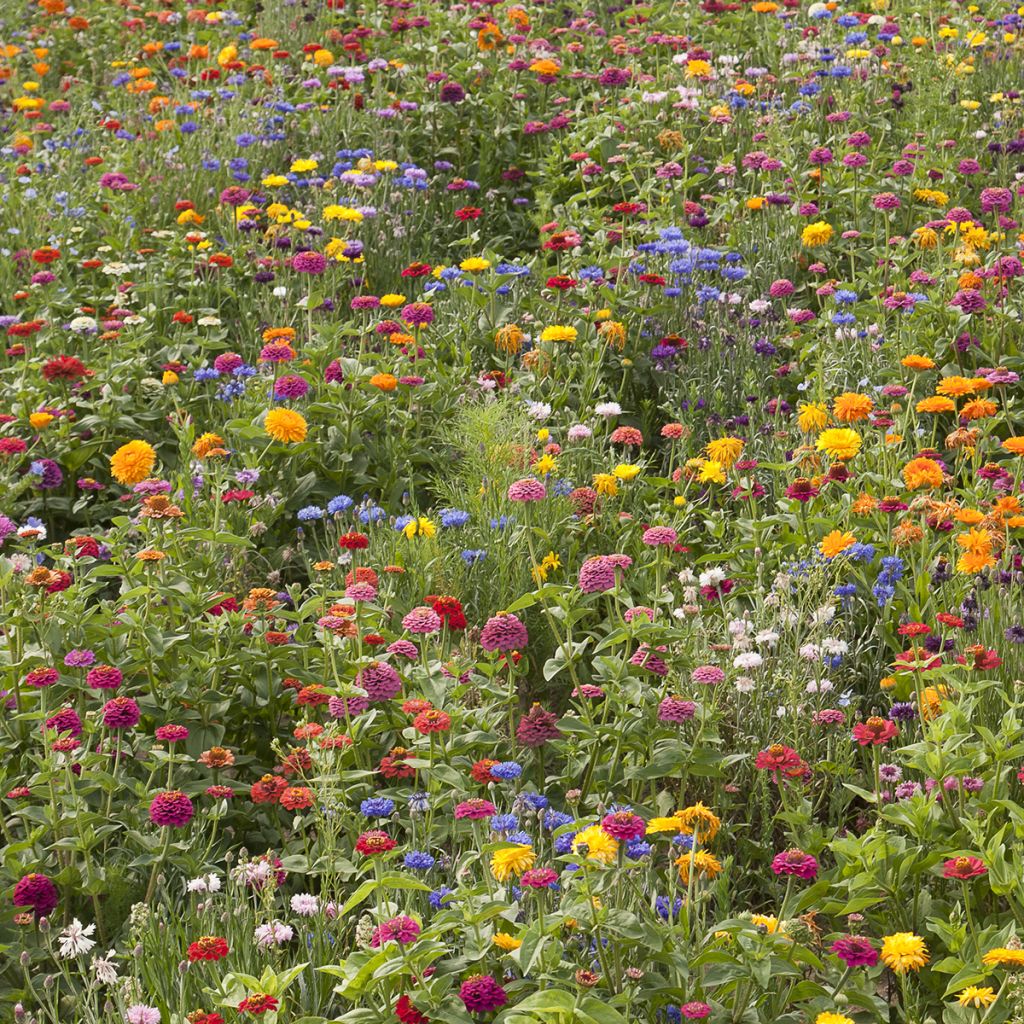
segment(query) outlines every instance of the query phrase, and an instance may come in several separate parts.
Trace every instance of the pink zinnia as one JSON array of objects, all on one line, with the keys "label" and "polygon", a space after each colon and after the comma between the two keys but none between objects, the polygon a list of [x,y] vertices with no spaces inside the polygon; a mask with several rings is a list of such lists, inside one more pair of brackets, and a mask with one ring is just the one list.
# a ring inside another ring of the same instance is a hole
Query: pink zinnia
[{"label": "pink zinnia", "polygon": [[509,487],[507,493],[508,500],[523,503],[541,501],[547,496],[546,488],[541,482],[533,478],[526,478],[513,482]]},{"label": "pink zinnia", "polygon": [[479,975],[466,980],[460,987],[459,996],[469,1013],[487,1013],[498,1009],[507,1002],[508,996],[500,984],[492,977],[488,975]]},{"label": "pink zinnia", "polygon": [[441,627],[441,619],[430,606],[418,606],[405,615],[402,621],[403,628],[412,633],[421,634],[432,634],[438,632]]},{"label": "pink zinnia", "polygon": [[158,826],[171,827],[183,827],[190,822],[194,814],[194,809],[191,801],[187,795],[180,791],[166,791],[156,795],[149,806],[149,815],[152,822]]},{"label": "pink zinnia", "polygon": [[778,854],[774,857],[771,865],[773,872],[777,875],[790,875],[806,880],[815,878],[818,871],[818,863],[814,857],[798,849],[793,849]]},{"label": "pink zinnia", "polygon": [[692,701],[683,699],[677,696],[668,696],[660,702],[658,710],[658,718],[662,721],[677,723],[682,723],[690,720],[695,716],[696,704]]},{"label": "pink zinnia", "polygon": [[629,811],[617,811],[606,815],[602,820],[601,827],[604,832],[617,840],[624,842],[642,837],[646,831],[646,825],[642,817]]},{"label": "pink zinnia", "polygon": [[356,684],[366,691],[368,698],[372,701],[383,701],[391,699],[401,691],[401,680],[397,672],[391,665],[384,662],[375,661],[370,663],[357,674],[355,680]]},{"label": "pink zinnia", "polygon": [[56,908],[59,897],[57,888],[50,878],[42,874],[32,873],[22,877],[16,884],[13,893],[13,904],[17,907],[30,907],[37,918],[48,916]]},{"label": "pink zinnia", "polygon": [[102,720],[105,727],[115,730],[133,728],[139,721],[141,714],[139,706],[131,697],[121,696],[112,699],[105,704],[102,711]]},{"label": "pink zinnia", "polygon": [[378,948],[388,942],[393,941],[401,945],[411,944],[419,935],[421,930],[419,923],[405,914],[386,921],[377,927],[373,932],[370,943],[373,948]]},{"label": "pink zinnia", "polygon": [[878,963],[879,957],[878,952],[868,939],[858,936],[848,936],[835,941],[830,948],[833,953],[849,968],[861,966],[872,967]]},{"label": "pink zinnia", "polygon": [[97,689],[107,689],[112,690],[117,688],[123,680],[123,673],[117,667],[106,665],[98,665],[89,670],[86,677],[86,681],[90,688]]},{"label": "pink zinnia", "polygon": [[580,589],[583,593],[599,593],[614,589],[616,582],[615,565],[605,556],[595,556],[584,561],[579,570],[578,582]]},{"label": "pink zinnia", "polygon": [[645,545],[653,547],[660,546],[670,546],[675,544],[678,536],[675,530],[670,527],[664,526],[657,526],[646,529],[642,536],[642,540]]},{"label": "pink zinnia", "polygon": [[528,633],[524,624],[513,613],[505,613],[489,618],[480,634],[480,644],[483,649],[490,652],[497,651],[504,652],[518,650],[526,647],[528,643]]},{"label": "pink zinnia", "polygon": [[292,261],[292,268],[297,272],[314,275],[322,274],[326,270],[327,260],[323,254],[309,249],[296,254]]},{"label": "pink zinnia", "polygon": [[482,820],[496,814],[496,808],[491,802],[480,798],[474,798],[455,805],[454,815],[456,819]]},{"label": "pink zinnia", "polygon": [[691,676],[692,681],[699,683],[710,685],[714,685],[722,682],[725,678],[725,673],[721,668],[711,665],[701,665],[692,670]]},{"label": "pink zinnia", "polygon": [[711,1012],[711,1007],[706,1003],[698,1001],[693,1001],[682,1005],[680,1009],[682,1016],[690,1020],[698,1020],[703,1019],[709,1016]]}]

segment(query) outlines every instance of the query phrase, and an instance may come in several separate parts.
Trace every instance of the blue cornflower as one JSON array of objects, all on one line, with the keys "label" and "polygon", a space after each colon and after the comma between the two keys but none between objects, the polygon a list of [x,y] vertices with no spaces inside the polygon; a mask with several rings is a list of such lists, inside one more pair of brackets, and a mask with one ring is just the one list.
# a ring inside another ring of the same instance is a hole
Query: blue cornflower
[{"label": "blue cornflower", "polygon": [[501,762],[491,768],[491,775],[496,778],[508,781],[513,780],[521,776],[523,770],[521,765],[513,761]]},{"label": "blue cornflower", "polygon": [[354,504],[353,499],[345,495],[338,495],[330,500],[327,505],[327,512],[332,515],[347,511]]},{"label": "blue cornflower", "polygon": [[477,562],[483,560],[486,556],[486,551],[482,549],[466,549],[461,552],[460,556],[467,565],[472,566]]},{"label": "blue cornflower", "polygon": [[452,528],[464,526],[471,518],[470,513],[459,509],[443,509],[438,512],[439,521],[442,527],[448,528]]},{"label": "blue cornflower", "polygon": [[381,797],[363,799],[360,805],[360,810],[363,815],[369,818],[382,818],[389,817],[395,810],[395,802],[389,798]]},{"label": "blue cornflower", "polygon": [[317,506],[311,505],[303,508],[298,511],[297,516],[298,520],[304,522],[318,520],[324,517],[324,510]]},{"label": "blue cornflower", "polygon": [[431,892],[427,898],[432,908],[436,909],[440,909],[452,901],[451,898],[454,894],[454,890],[442,885],[440,888]]},{"label": "blue cornflower", "polygon": [[411,851],[405,855],[403,862],[404,866],[412,870],[417,870],[426,871],[433,867],[435,863],[435,858],[428,853],[419,851]]},{"label": "blue cornflower", "polygon": [[489,820],[489,826],[492,831],[500,833],[513,831],[518,828],[518,817],[514,814],[503,814],[499,815],[493,815]]}]

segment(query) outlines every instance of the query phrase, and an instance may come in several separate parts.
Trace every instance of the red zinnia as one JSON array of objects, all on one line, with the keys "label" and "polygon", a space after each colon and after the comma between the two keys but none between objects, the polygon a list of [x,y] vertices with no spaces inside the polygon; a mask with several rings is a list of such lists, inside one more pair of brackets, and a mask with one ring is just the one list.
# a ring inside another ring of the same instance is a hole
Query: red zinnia
[{"label": "red zinnia", "polygon": [[359,550],[366,549],[369,543],[369,539],[366,535],[356,532],[349,532],[340,536],[338,540],[339,547],[349,550]]},{"label": "red zinnia", "polygon": [[987,868],[982,860],[973,856],[961,856],[945,861],[943,868],[943,877],[961,880],[966,880],[986,874]]},{"label": "red zinnia", "polygon": [[254,1015],[260,1015],[266,1012],[277,1010],[279,1005],[278,1000],[274,997],[264,993],[256,993],[246,998],[239,1004],[237,1009],[241,1013],[250,1013]]},{"label": "red zinnia", "polygon": [[189,945],[187,954],[190,962],[195,962],[200,960],[217,961],[228,955],[229,949],[227,942],[224,938],[213,936],[204,936]]},{"label": "red zinnia", "polygon": [[355,846],[356,851],[366,856],[371,856],[388,852],[397,846],[397,842],[381,830],[370,830],[360,835]]},{"label": "red zinnia", "polygon": [[870,745],[875,746],[882,745],[899,735],[899,730],[893,721],[876,716],[872,716],[865,722],[856,724],[853,729],[853,737],[859,745],[864,746]]},{"label": "red zinnia", "polygon": [[394,1011],[399,1020],[404,1024],[429,1024],[430,1018],[420,1012],[412,1003],[408,995],[404,995],[400,997],[395,1006]]},{"label": "red zinnia", "polygon": [[280,804],[288,810],[294,811],[303,809],[313,806],[314,798],[312,791],[307,787],[297,786],[295,787],[286,787],[281,793],[279,800]]}]

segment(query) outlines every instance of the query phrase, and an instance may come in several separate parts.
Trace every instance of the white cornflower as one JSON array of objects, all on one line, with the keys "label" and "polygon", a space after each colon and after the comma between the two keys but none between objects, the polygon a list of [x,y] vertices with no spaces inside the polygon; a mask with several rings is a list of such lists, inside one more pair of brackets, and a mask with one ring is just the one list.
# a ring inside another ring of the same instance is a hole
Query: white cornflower
[{"label": "white cornflower", "polygon": [[763,664],[763,659],[761,655],[754,651],[749,651],[737,655],[733,660],[733,666],[736,668],[749,671],[759,668]]},{"label": "white cornflower", "polygon": [[116,984],[118,980],[117,967],[113,960],[116,950],[109,950],[105,957],[94,957],[92,964],[92,969],[99,984],[112,985]]},{"label": "white cornflower", "polygon": [[594,410],[597,415],[606,418],[615,417],[621,415],[622,411],[621,407],[618,403],[612,402],[604,402],[596,405]]},{"label": "white cornflower", "polygon": [[96,925],[83,926],[79,919],[74,918],[71,924],[66,927],[58,936],[60,956],[66,960],[86,953],[94,947],[96,943],[88,937],[95,933]]}]

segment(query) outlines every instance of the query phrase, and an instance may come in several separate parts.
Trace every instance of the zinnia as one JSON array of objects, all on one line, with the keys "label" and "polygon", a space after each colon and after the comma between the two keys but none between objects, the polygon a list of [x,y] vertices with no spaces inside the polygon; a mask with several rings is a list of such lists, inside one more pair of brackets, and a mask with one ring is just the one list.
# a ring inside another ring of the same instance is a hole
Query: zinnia
[{"label": "zinnia", "polygon": [[295,443],[303,441],[307,434],[307,423],[303,416],[294,410],[283,408],[279,408],[268,411],[264,423],[264,429],[270,438],[283,443]]},{"label": "zinnia", "polygon": [[115,479],[123,485],[134,485],[149,477],[156,462],[156,451],[150,444],[142,440],[133,440],[120,447],[110,458],[111,472]]}]

